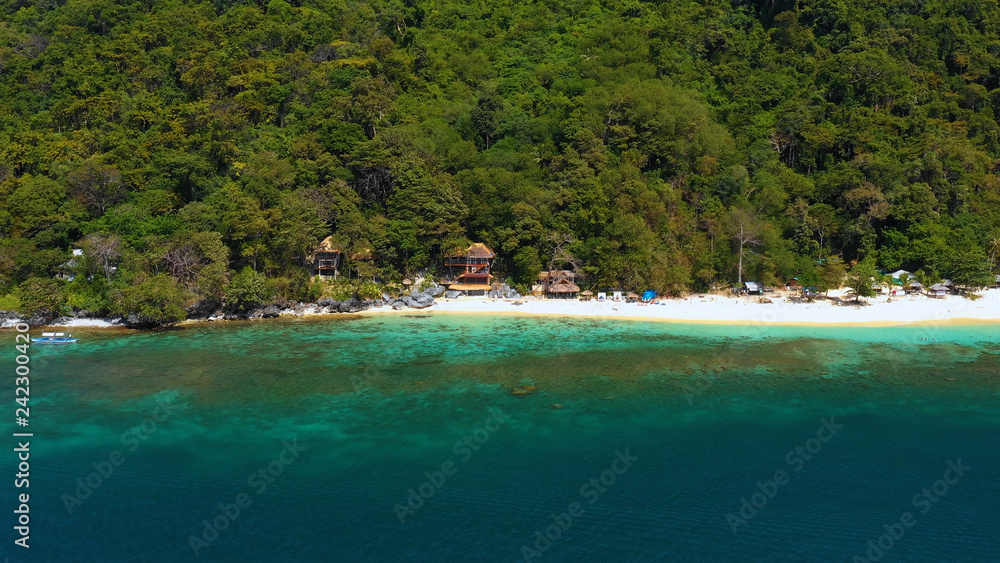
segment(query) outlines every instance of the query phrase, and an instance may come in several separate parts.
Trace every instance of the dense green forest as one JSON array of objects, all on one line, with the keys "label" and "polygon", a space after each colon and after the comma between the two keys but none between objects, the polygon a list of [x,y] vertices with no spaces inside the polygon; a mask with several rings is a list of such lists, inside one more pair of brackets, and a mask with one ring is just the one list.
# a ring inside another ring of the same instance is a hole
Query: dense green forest
[{"label": "dense green forest", "polygon": [[[196,301],[233,303],[267,295],[290,299],[316,297],[306,258],[319,240],[331,234],[348,255],[373,257],[346,263],[345,273],[388,283],[441,264],[442,254],[476,240],[496,250],[498,276],[524,288],[559,254],[575,256],[590,285],[680,293],[756,278],[769,284],[796,277],[820,281],[819,265],[831,257],[872,268],[922,270],[929,278],[951,276],[977,286],[1000,259],[1000,8],[995,0],[619,1],[318,0],[254,2],[162,0],[0,0],[0,297],[28,308],[70,306],[100,311],[177,310]],[[54,281],[74,248],[85,250],[74,282]]]}]

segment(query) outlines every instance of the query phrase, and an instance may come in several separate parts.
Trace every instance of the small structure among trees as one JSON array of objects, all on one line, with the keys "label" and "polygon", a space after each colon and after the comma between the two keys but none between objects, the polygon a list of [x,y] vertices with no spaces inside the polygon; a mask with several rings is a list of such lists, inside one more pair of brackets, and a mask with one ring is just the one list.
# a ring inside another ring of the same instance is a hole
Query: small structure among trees
[{"label": "small structure among trees", "polygon": [[468,295],[483,295],[492,288],[491,284],[492,280],[491,267],[496,254],[483,243],[474,243],[463,251],[453,253],[445,257],[446,279],[442,282],[452,291],[460,291]]},{"label": "small structure among trees", "polygon": [[339,274],[339,269],[343,253],[339,248],[335,247],[332,241],[332,236],[328,236],[316,247],[313,254],[312,266],[312,273],[323,278],[337,278]]},{"label": "small structure among trees", "polygon": [[575,298],[579,295],[580,289],[576,282],[577,274],[570,270],[550,270],[539,274],[539,283],[543,288],[544,294],[550,298],[564,298],[568,299]]}]

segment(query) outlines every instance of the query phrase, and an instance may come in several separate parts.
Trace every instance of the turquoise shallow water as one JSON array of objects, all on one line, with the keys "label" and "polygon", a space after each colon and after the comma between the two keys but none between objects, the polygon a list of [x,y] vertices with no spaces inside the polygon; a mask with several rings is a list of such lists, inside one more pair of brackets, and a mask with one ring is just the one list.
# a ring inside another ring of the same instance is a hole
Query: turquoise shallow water
[{"label": "turquoise shallow water", "polygon": [[[889,561],[999,561],[1000,539],[997,492],[1000,487],[1000,331],[992,326],[884,328],[739,327],[552,319],[410,315],[202,326],[154,333],[86,333],[74,348],[32,348],[32,558],[9,543],[3,548],[12,561],[664,561],[850,561],[856,557]],[[916,522],[895,539],[881,537],[908,511]],[[969,468],[946,485],[934,485],[957,460]],[[0,489],[7,507],[14,505],[14,487]],[[10,455],[0,470],[15,473]]]}]

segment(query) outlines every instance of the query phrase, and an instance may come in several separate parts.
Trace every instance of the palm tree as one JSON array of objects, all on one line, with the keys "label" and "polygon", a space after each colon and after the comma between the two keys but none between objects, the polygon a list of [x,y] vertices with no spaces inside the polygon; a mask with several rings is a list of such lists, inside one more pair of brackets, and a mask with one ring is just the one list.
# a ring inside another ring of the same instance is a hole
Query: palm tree
[{"label": "palm tree", "polygon": [[996,233],[993,237],[989,244],[990,248],[990,261],[995,271],[1000,267],[1000,263],[998,263],[998,258],[1000,258],[1000,233]]}]

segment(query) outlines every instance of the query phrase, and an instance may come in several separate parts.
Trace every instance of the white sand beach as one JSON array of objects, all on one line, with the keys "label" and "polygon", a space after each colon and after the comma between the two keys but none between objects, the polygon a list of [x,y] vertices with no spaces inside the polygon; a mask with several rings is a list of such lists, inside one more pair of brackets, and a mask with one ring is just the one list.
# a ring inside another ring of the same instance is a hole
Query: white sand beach
[{"label": "white sand beach", "polygon": [[942,299],[922,296],[888,297],[884,296],[862,300],[861,306],[846,302],[842,304],[827,300],[817,300],[812,303],[792,303],[786,297],[767,295],[771,303],[759,303],[757,297],[733,297],[714,295],[691,295],[686,298],[661,300],[658,304],[539,299],[508,300],[473,298],[438,300],[429,308],[417,311],[410,309],[395,311],[388,307],[371,309],[361,314],[404,313],[499,314],[596,317],[677,322],[696,322],[742,324],[757,324],[832,325],[836,324],[893,325],[916,323],[937,323],[952,324],[990,322],[1000,323],[1000,289],[983,291],[977,301],[953,295]]},{"label": "white sand beach", "polygon": [[[772,303],[761,303],[756,296],[733,297],[712,294],[694,295],[678,299],[664,299],[655,304],[527,298],[511,300],[470,297],[455,299],[438,299],[428,308],[395,310],[387,306],[369,309],[357,314],[368,315],[393,314],[441,314],[526,315],[582,317],[690,323],[818,325],[861,325],[886,326],[916,323],[957,324],[1000,323],[1000,288],[979,292],[980,299],[972,300],[958,296],[935,298],[925,296],[881,297],[864,299],[859,306],[850,301],[818,299],[811,303],[790,301],[788,297],[772,294],[765,295]],[[78,319],[63,318],[50,325],[55,328],[120,328],[118,321],[98,318]],[[311,308],[302,315],[315,318],[328,315]],[[17,319],[6,319],[0,328],[12,328]],[[207,322],[203,320],[191,320],[182,324]],[[290,316],[289,310],[281,316]]]}]

